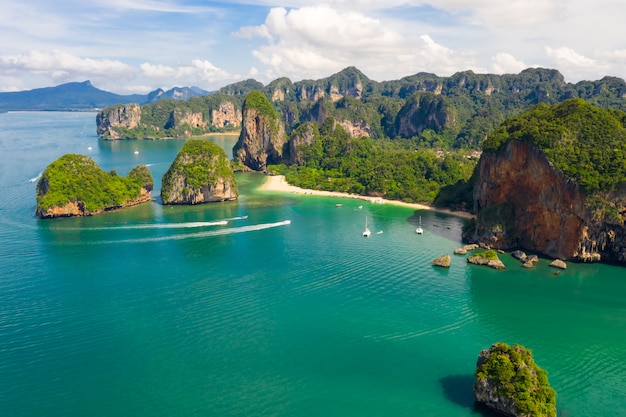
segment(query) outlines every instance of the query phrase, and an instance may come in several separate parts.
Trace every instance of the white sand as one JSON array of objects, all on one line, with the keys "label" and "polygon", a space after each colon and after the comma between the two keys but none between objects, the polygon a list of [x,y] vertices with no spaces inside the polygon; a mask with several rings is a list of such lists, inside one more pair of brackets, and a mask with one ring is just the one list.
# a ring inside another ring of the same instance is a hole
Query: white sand
[{"label": "white sand", "polygon": [[378,197],[364,196],[353,194],[339,192],[325,191],[305,189],[288,184],[285,180],[285,177],[281,175],[270,176],[268,175],[265,183],[260,188],[261,190],[283,192],[288,193],[335,197],[341,198],[358,199],[380,204],[389,204],[406,207],[418,210],[430,210],[449,214],[466,218],[474,218],[475,216],[467,212],[449,210],[436,208],[422,204],[410,203],[394,200],[389,200]]}]

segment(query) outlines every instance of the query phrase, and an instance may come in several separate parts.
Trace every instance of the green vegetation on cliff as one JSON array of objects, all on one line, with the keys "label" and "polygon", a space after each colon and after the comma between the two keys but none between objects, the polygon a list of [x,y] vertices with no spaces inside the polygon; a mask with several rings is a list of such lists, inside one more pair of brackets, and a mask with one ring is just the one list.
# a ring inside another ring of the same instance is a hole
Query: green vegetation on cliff
[{"label": "green vegetation on cliff", "polygon": [[429,149],[417,149],[414,142],[407,140],[376,140],[369,138],[351,138],[341,126],[334,124],[333,118],[328,118],[319,132],[314,124],[313,143],[299,145],[297,149],[302,165],[275,165],[268,168],[271,172],[283,174],[289,183],[306,188],[353,193],[363,195],[376,195],[391,199],[413,202],[432,203],[441,187],[468,180],[476,163],[457,153],[438,153]]},{"label": "green vegetation on cliff", "polygon": [[47,210],[56,207],[60,207],[72,202],[82,202],[90,213],[121,206],[126,202],[136,199],[140,196],[142,187],[151,190],[153,186],[152,176],[146,166],[137,166],[125,177],[120,176],[114,171],[108,173],[104,171],[89,157],[76,154],[66,154],[50,164],[44,171],[37,185],[37,211]]},{"label": "green vegetation on cliff", "polygon": [[275,110],[268,98],[260,91],[254,90],[247,94],[245,98],[244,105],[244,110],[255,110],[260,115],[266,116],[272,119],[278,118],[278,115]]},{"label": "green vegetation on cliff", "polygon": [[545,417],[556,417],[556,393],[549,384],[546,371],[537,366],[530,350],[518,344],[511,346],[505,343],[495,343],[484,358],[480,357],[476,370],[476,383],[478,384],[482,382],[491,387],[499,397],[513,400],[517,415]]},{"label": "green vegetation on cliff", "polygon": [[601,109],[590,104],[581,99],[571,99],[555,105],[539,104],[521,115],[507,119],[499,128],[494,131],[484,143],[483,147],[484,151],[496,152],[503,149],[507,142],[514,140],[532,143],[541,149],[555,168],[579,185],[589,194],[605,191],[613,191],[626,182],[626,113],[619,110]]}]

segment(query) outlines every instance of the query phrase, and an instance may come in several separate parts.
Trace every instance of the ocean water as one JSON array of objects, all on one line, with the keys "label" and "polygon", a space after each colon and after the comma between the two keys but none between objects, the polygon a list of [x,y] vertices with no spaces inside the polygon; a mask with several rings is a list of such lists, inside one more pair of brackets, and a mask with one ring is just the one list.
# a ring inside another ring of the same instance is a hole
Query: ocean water
[{"label": "ocean water", "polygon": [[[572,265],[557,277],[544,258],[534,270],[525,270],[508,254],[502,255],[507,271],[496,271],[467,264],[464,256],[453,256],[450,270],[432,268],[430,261],[459,247],[463,219],[431,212],[350,200],[260,191],[263,175],[237,174],[242,197],[236,202],[190,207],[165,207],[156,202],[90,218],[45,220],[35,219],[35,180],[48,164],[67,152],[92,156],[101,167],[125,175],[135,164],[149,164],[158,197],[161,177],[184,142],[180,140],[104,142],[95,135],[95,113],[32,113],[0,113],[0,415],[9,417],[158,416],[360,416],[491,416],[473,403],[472,380],[478,352],[496,342],[519,343],[533,350],[537,363],[549,372],[550,383],[556,390],[560,417],[626,416],[626,268],[606,265]],[[210,137],[229,152],[237,137]],[[368,239],[361,237],[366,216],[373,235]],[[414,234],[419,215],[426,233]]]}]

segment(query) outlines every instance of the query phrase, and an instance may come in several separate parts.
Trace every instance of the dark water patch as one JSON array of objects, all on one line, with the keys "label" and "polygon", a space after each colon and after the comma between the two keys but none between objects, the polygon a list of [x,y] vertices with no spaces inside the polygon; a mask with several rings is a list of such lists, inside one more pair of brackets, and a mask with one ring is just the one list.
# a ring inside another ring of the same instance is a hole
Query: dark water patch
[{"label": "dark water patch", "polygon": [[472,409],[475,403],[475,398],[473,393],[474,375],[451,375],[441,378],[439,381],[446,399],[447,399],[453,403],[465,408]]}]

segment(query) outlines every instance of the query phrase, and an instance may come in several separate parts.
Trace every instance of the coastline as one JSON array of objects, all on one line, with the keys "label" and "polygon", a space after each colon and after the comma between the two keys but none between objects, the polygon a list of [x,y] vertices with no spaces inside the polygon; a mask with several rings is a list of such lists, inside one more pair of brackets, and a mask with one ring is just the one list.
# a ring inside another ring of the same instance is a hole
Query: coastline
[{"label": "coastline", "polygon": [[357,199],[377,204],[387,204],[411,208],[417,210],[428,210],[452,215],[469,219],[475,218],[475,215],[467,212],[449,210],[437,208],[423,204],[415,203],[408,203],[396,200],[390,200],[379,197],[366,196],[339,192],[305,189],[288,184],[283,175],[267,175],[266,180],[260,188],[260,190],[269,191],[273,191],[297,194],[323,196],[351,199]]}]

